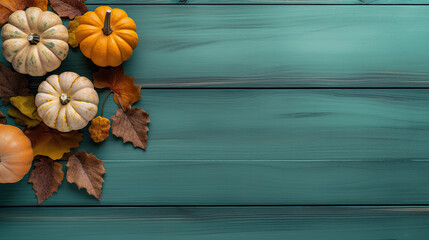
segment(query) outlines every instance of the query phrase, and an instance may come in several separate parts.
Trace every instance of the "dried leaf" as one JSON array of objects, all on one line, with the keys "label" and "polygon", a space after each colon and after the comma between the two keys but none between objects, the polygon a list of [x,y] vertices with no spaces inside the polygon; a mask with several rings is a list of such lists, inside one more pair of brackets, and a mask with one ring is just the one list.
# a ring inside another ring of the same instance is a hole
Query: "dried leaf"
[{"label": "dried leaf", "polygon": [[8,115],[14,118],[17,125],[20,125],[26,127],[34,127],[38,125],[42,120],[39,116],[37,112],[37,108],[35,104],[35,99],[33,95],[27,96],[18,96],[10,98],[10,102],[12,106],[8,111]]},{"label": "dried leaf", "polygon": [[53,10],[61,17],[69,17],[69,19],[74,19],[76,16],[80,16],[88,11],[88,9],[85,4],[84,1],[86,0],[49,0],[49,2]]},{"label": "dried leaf", "polygon": [[0,3],[0,27],[5,23],[7,22],[9,17],[14,11],[18,10],[22,10],[26,8],[27,7],[38,7],[42,9],[44,11],[48,10],[47,9],[48,0],[1,0]]},{"label": "dried leaf", "polygon": [[97,143],[102,142],[109,136],[110,124],[110,123],[109,119],[99,116],[98,116],[91,121],[91,125],[89,126],[89,130],[90,136],[93,140],[93,141]]},{"label": "dried leaf", "polygon": [[73,19],[75,20],[70,21],[68,25],[68,30],[69,38],[68,43],[72,48],[76,48],[79,44],[76,38],[75,32],[77,28],[79,25],[80,20],[80,16],[78,16]]},{"label": "dried leaf", "polygon": [[115,136],[123,138],[123,142],[132,142],[135,147],[139,147],[145,150],[147,145],[147,135],[148,129],[147,125],[150,121],[148,113],[141,109],[137,108],[127,110],[125,113],[122,109],[118,109],[115,115],[111,117],[113,121],[112,126],[112,132]]},{"label": "dried leaf", "polygon": [[69,158],[68,162],[66,166],[68,167],[67,172],[67,181],[71,183],[75,183],[79,189],[84,188],[87,190],[88,194],[95,196],[97,199],[101,200],[101,194],[102,184],[104,181],[102,177],[106,172],[102,161],[97,158],[91,153],[89,154],[85,152],[77,152]]},{"label": "dried leaf", "polygon": [[6,117],[0,110],[0,124],[6,124]]},{"label": "dried leaf", "polygon": [[0,97],[4,103],[9,103],[9,98],[16,96],[24,96],[29,94],[28,79],[23,75],[12,70],[2,63],[0,63]]},{"label": "dried leaf", "polygon": [[25,133],[29,138],[32,144],[33,150],[35,156],[39,155],[51,157],[49,158],[54,159],[59,159],[66,153],[70,152],[70,149],[73,148],[79,147],[79,144],[82,139],[82,133],[77,131],[73,131],[66,133],[60,132],[47,126],[42,122],[38,126],[26,130]]},{"label": "dried leaf", "polygon": [[124,71],[121,65],[120,67],[111,68],[110,70],[102,69],[98,72],[93,75],[94,79],[94,86],[97,88],[109,88],[114,94],[114,98],[119,107],[129,108],[142,97],[140,93],[141,87],[134,84],[134,78],[129,76],[124,75]]},{"label": "dried leaf", "polygon": [[33,189],[35,190],[35,194],[38,200],[38,204],[40,204],[45,200],[49,198],[53,193],[58,191],[58,188],[62,181],[64,177],[64,173],[62,170],[62,164],[58,162],[55,162],[51,159],[49,157],[37,156],[38,162],[34,163],[34,168],[31,172],[28,182],[33,184]]}]

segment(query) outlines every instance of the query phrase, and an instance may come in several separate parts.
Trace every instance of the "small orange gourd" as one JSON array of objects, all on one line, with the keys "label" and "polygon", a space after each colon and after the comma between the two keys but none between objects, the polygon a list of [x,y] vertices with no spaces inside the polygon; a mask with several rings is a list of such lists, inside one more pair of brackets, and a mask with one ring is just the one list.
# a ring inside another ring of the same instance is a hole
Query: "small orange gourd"
[{"label": "small orange gourd", "polygon": [[129,18],[126,12],[120,9],[112,9],[107,6],[99,6],[94,12],[90,11],[86,13],[80,18],[80,22],[75,34],[81,50],[84,56],[91,59],[95,64],[102,67],[111,66],[115,67],[121,65],[124,61],[128,60],[131,56],[138,43],[138,36],[136,32],[136,23],[130,18]]},{"label": "small orange gourd", "polygon": [[14,126],[0,124],[0,183],[13,183],[17,182],[23,178],[30,169],[32,164],[33,158],[33,152],[30,140],[20,129]]}]

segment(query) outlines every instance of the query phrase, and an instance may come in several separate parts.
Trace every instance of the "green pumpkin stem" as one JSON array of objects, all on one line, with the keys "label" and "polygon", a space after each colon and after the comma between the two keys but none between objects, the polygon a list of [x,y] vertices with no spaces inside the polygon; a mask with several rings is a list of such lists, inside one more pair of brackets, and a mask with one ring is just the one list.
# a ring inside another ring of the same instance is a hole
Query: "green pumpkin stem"
[{"label": "green pumpkin stem", "polygon": [[106,12],[104,24],[104,27],[102,29],[103,33],[107,36],[111,34],[113,31],[111,27],[111,11],[109,8]]},{"label": "green pumpkin stem", "polygon": [[27,38],[30,43],[30,44],[34,45],[39,43],[40,41],[40,35],[39,35],[36,33],[32,33],[28,35]]}]

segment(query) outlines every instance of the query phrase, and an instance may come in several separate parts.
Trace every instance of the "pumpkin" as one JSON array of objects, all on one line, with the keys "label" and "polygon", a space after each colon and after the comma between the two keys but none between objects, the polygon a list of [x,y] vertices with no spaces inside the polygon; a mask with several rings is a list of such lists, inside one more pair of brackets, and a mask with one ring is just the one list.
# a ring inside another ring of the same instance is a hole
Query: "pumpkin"
[{"label": "pumpkin", "polygon": [[79,25],[75,33],[76,37],[83,55],[92,60],[97,65],[102,67],[111,66],[115,67],[121,65],[124,61],[128,60],[131,56],[138,43],[138,36],[136,32],[136,25],[132,19],[128,17],[125,11],[116,8],[112,9],[106,6],[100,6],[93,12],[90,11],[84,14],[80,19]]},{"label": "pumpkin", "polygon": [[0,183],[13,183],[17,182],[23,178],[30,169],[32,164],[33,158],[33,152],[30,140],[20,129],[14,126],[0,124]]},{"label": "pumpkin", "polygon": [[35,103],[37,107],[37,112],[47,126],[58,130],[62,132],[69,132],[73,130],[78,130],[83,128],[94,118],[97,113],[99,100],[97,92],[95,91],[93,83],[87,78],[72,72],[65,72],[58,75],[51,75],[39,85],[38,92],[35,99]]},{"label": "pumpkin", "polygon": [[2,48],[3,54],[7,61],[11,62],[14,69],[18,72],[24,74],[28,74],[32,76],[42,76],[49,72],[58,68],[66,57],[68,53],[69,47],[67,42],[69,38],[67,28],[63,26],[60,17],[54,13],[49,11],[43,11],[39,8],[35,7],[31,7],[24,11],[20,10],[16,11],[10,15],[8,24],[4,25],[1,32],[1,36],[3,41]]}]

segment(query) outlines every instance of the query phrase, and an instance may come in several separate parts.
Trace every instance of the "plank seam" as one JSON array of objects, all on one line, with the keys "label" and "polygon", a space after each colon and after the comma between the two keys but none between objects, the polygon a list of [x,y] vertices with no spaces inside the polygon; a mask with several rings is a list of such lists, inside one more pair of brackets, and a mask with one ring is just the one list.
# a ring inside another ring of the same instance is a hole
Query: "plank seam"
[{"label": "plank seam", "polygon": [[141,208],[200,208],[208,208],[235,207],[233,208],[242,207],[260,207],[264,208],[275,207],[429,207],[429,202],[424,204],[309,204],[299,205],[295,204],[287,205],[289,204],[281,205],[263,205],[253,204],[249,205],[245,204],[239,205],[238,204],[232,205],[119,205],[57,205],[42,205],[38,206],[28,205],[1,206],[0,208],[79,208]]}]

